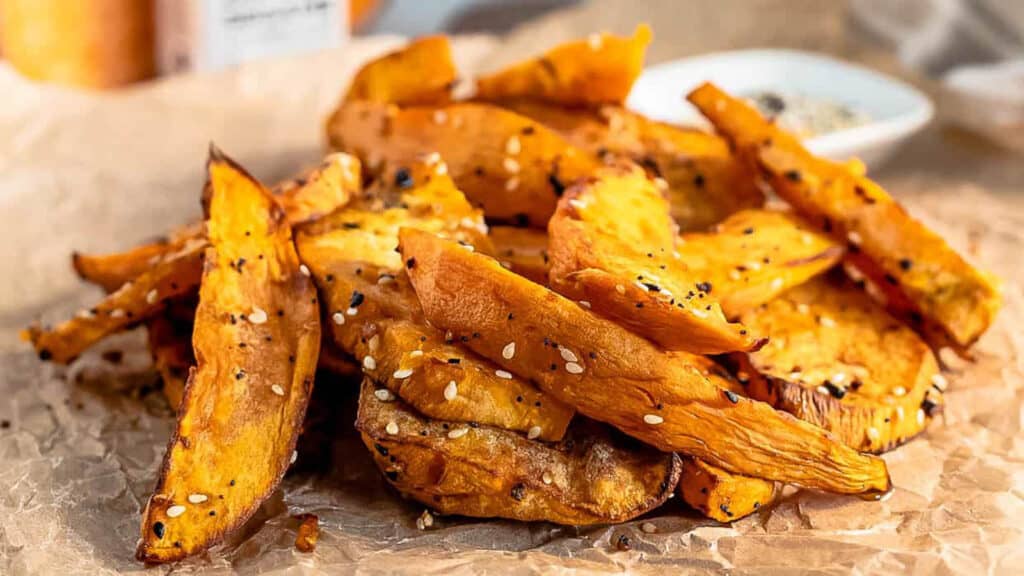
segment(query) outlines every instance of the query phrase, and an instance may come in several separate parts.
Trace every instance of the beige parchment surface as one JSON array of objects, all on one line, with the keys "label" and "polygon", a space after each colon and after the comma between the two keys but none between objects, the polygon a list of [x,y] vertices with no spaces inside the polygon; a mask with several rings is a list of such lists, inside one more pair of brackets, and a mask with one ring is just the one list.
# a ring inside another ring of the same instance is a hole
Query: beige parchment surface
[{"label": "beige parchment surface", "polygon": [[[378,477],[363,446],[351,434],[353,390],[340,382],[320,381],[297,465],[254,521],[228,543],[174,568],[181,573],[367,574],[704,573],[755,574],[1014,574],[1024,565],[1024,354],[1024,274],[1021,270],[1024,224],[1021,160],[964,135],[933,128],[918,137],[880,177],[919,216],[946,234],[953,244],[1005,279],[1006,309],[977,348],[978,362],[953,369],[946,416],[922,437],[886,456],[897,491],[883,504],[808,492],[789,493],[778,505],[728,527],[707,521],[674,499],[648,518],[617,527],[578,529],[541,524],[438,518],[433,530],[418,532],[414,522],[423,507],[400,500]],[[39,363],[15,332],[33,319],[57,320],[100,297],[98,291],[80,284],[69,267],[70,250],[104,251],[123,248],[197,217],[207,142],[213,140],[268,182],[316,161],[321,147],[321,122],[359,62],[397,44],[394,38],[362,39],[345,50],[302,59],[262,63],[224,74],[173,78],[114,94],[91,94],[31,85],[0,66],[0,383],[0,574],[164,573],[168,567],[145,569],[133,560],[141,506],[149,494],[173,419],[161,395],[150,392],[155,380],[141,334],[129,333],[109,340],[66,370]],[[552,43],[574,32],[575,21],[609,29],[584,11],[537,24],[539,32],[519,31],[503,46],[488,38],[459,39],[455,46],[464,71],[487,67],[518,43],[520,56],[539,47],[521,45],[525,34]],[[316,553],[294,551],[295,513],[318,514],[323,532]],[[621,15],[627,4],[601,3],[614,22],[627,27],[650,14]],[[633,551],[618,553],[610,543],[622,532],[632,537]],[[119,365],[102,360],[103,350],[124,351]],[[663,60],[673,49],[657,43],[651,54]],[[653,14],[656,35],[675,34]],[[656,533],[640,531],[642,522],[654,523]]]}]

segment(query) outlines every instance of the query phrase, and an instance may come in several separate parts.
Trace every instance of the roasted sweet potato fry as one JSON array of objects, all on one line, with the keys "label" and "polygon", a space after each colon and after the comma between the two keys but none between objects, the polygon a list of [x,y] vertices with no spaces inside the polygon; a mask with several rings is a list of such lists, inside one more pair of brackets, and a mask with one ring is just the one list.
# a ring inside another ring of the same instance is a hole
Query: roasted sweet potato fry
[{"label": "roasted sweet potato fry", "polygon": [[473,103],[455,104],[441,108],[408,108],[400,110],[393,106],[370,102],[350,102],[342,105],[334,112],[327,126],[329,142],[333,148],[355,154],[372,170],[384,161],[392,165],[404,165],[425,154],[436,152],[440,154],[456,184],[474,204],[482,207],[489,218],[542,228],[546,225],[564,188],[576,178],[586,175],[599,164],[595,158],[573,147],[557,134],[533,121],[494,106]]},{"label": "roasted sweet potato fry", "polygon": [[162,239],[146,244],[141,245],[126,252],[106,254],[86,254],[75,251],[72,255],[72,266],[81,279],[101,287],[108,293],[116,291],[126,283],[133,280],[152,268],[166,256],[182,249],[190,241],[201,237],[203,232],[201,222],[183,228],[175,238]]},{"label": "roasted sweet potato fry", "polygon": [[495,253],[503,265],[514,272],[538,283],[546,285],[548,281],[549,260],[548,253],[548,237],[545,232],[537,229],[506,226],[492,226],[489,231],[489,235],[494,245]]},{"label": "roasted sweet potato fry", "polygon": [[481,229],[480,211],[471,208],[446,175],[436,175],[420,164],[400,169],[413,183],[393,203],[397,206],[380,212],[351,208],[317,225],[330,230],[319,235],[303,230],[297,241],[299,251],[326,299],[328,326],[337,346],[360,361],[367,376],[387,387],[420,412],[432,418],[497,426],[549,440],[562,438],[574,410],[544,394],[525,380],[504,373],[489,361],[480,358],[426,323],[396,251],[399,225],[439,231],[462,242],[465,247],[473,245],[489,246]]},{"label": "roasted sweet potato fry", "polygon": [[92,309],[80,311],[76,316],[52,329],[45,329],[37,324],[22,332],[22,336],[33,344],[41,359],[63,364],[70,363],[92,344],[109,335],[127,328],[155,315],[163,310],[168,300],[194,291],[199,282],[203,265],[203,252],[202,243],[192,243],[177,251],[164,257],[151,268],[133,281],[124,285],[109,295]]},{"label": "roasted sweet potato fry", "polygon": [[[467,336],[466,346],[510,371],[534,382],[544,391],[577,409],[581,414],[606,422],[660,450],[685,452],[732,472],[837,492],[878,496],[891,488],[885,462],[842,445],[824,430],[719,387],[706,376],[697,357],[684,353],[668,353],[613,322],[599,318],[581,306],[502,268],[494,259],[463,250],[456,244],[419,230],[403,229],[400,234],[400,247],[411,280],[426,317],[433,325],[452,331],[453,337]],[[502,353],[513,343],[515,354]]]},{"label": "roasted sweet potato fry", "polygon": [[702,277],[728,318],[735,319],[743,313],[771,300],[786,290],[822,273],[838,264],[845,251],[844,247],[816,230],[795,215],[787,212],[767,210],[746,210],[733,215],[715,227],[714,232],[684,234],[675,249],[692,274]]},{"label": "roasted sweet potato fry", "polygon": [[571,41],[555,47],[542,56],[521,63],[499,72],[478,78],[476,97],[483,100],[497,100],[525,96],[567,105],[588,105],[606,103],[623,104],[642,69],[646,50],[652,38],[652,32],[646,24],[640,24],[631,37],[622,37],[609,34],[594,34],[584,40]]},{"label": "roasted sweet potato fry", "polygon": [[736,211],[760,207],[764,202],[764,195],[757,186],[755,174],[731,152],[726,141],[715,134],[654,121],[618,106],[606,105],[598,109],[562,107],[533,100],[500,101],[503,107],[541,123],[562,135],[572,145],[605,160],[617,157],[625,157],[641,165],[650,173],[665,180],[673,218],[683,231],[703,231]]},{"label": "roasted sweet potato fry", "polygon": [[211,194],[207,227],[211,246],[207,251],[193,338],[197,366],[190,374],[173,436],[169,444],[157,485],[144,513],[137,558],[149,562],[170,562],[205,549],[247,520],[277,485],[290,464],[312,387],[320,341],[317,295],[310,279],[302,274],[284,213],[267,190],[216,150],[212,150],[208,166]]},{"label": "roasted sweet potato fry", "polygon": [[586,302],[597,313],[612,319],[669,350],[681,350],[701,354],[715,354],[738,350],[753,350],[764,343],[741,325],[728,322],[703,278],[692,276],[675,253],[675,229],[665,201],[650,178],[636,166],[608,166],[596,172],[594,178],[579,181],[566,192],[549,224],[551,269],[550,280],[553,289],[571,299]]},{"label": "roasted sweet potato fry", "polygon": [[348,89],[345,101],[361,100],[405,106],[418,105],[442,105],[450,102],[452,89],[457,79],[457,72],[452,58],[449,40],[446,36],[437,35],[419,38],[412,41],[403,48],[369,62],[360,69]]},{"label": "roasted sweet potato fry", "polygon": [[614,437],[594,422],[577,422],[563,441],[553,445],[532,441],[510,431],[423,419],[398,401],[381,401],[370,383],[364,382],[356,426],[385,476],[400,492],[444,513],[478,517],[501,517],[527,521],[547,521],[576,526],[624,521],[654,509],[669,497],[679,476],[679,458],[673,454],[665,454],[626,439]]},{"label": "roasted sweet potato fry", "polygon": [[796,139],[765,120],[751,107],[708,83],[693,91],[688,97],[726,138],[754,163],[779,195],[805,216],[851,248],[850,259],[861,272],[885,290],[891,306],[918,318],[918,328],[928,319],[942,328],[955,343],[962,347],[970,346],[991,324],[1000,306],[1000,295],[993,278],[980,272],[968,263],[939,236],[911,216],[879,185],[846,166],[812,156]]},{"label": "roasted sweet potato fry", "polygon": [[774,482],[731,473],[727,471],[695,458],[683,457],[683,467],[678,492],[687,504],[711,518],[720,522],[731,522],[756,512],[760,507],[773,501],[775,496],[776,486]]},{"label": "roasted sweet potato fry", "polygon": [[902,443],[923,431],[932,417],[942,409],[941,389],[932,387],[934,383],[942,384],[935,358],[927,344],[911,330],[900,323],[856,286],[833,277],[822,277],[787,291],[778,298],[743,315],[743,321],[772,339],[762,350],[750,354],[742,365],[749,374],[748,393],[804,420],[824,427],[846,444],[860,451],[881,452]]}]

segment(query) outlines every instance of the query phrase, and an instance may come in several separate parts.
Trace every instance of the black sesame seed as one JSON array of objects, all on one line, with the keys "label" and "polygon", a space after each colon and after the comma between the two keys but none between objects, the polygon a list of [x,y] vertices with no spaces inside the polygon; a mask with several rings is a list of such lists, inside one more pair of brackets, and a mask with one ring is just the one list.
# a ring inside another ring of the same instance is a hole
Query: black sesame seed
[{"label": "black sesame seed", "polygon": [[515,400],[515,401],[519,403],[523,402],[524,398],[520,395],[518,395]]},{"label": "black sesame seed", "polygon": [[39,350],[38,355],[39,359],[45,361],[52,359],[52,354],[49,350],[44,348]]},{"label": "black sesame seed", "polygon": [[229,483],[229,486],[233,486],[232,487],[236,485],[236,483],[235,479],[231,479]]},{"label": "black sesame seed", "polygon": [[364,302],[365,298],[364,294],[356,290],[352,294],[350,300],[350,307],[356,308]]},{"label": "black sesame seed", "polygon": [[712,284],[706,281],[704,282],[700,282],[695,285],[698,290],[705,293],[710,293],[712,290]]},{"label": "black sesame seed", "polygon": [[724,390],[723,392],[726,397],[731,403],[736,404],[739,402],[739,396],[733,392],[729,390]]},{"label": "black sesame seed", "polygon": [[381,456],[388,456],[389,452],[387,448],[381,445],[381,444],[376,443],[375,442],[374,447]]},{"label": "black sesame seed", "polygon": [[642,282],[642,284],[649,290],[647,291],[652,291],[656,292],[660,291],[660,287],[656,284],[647,282]]},{"label": "black sesame seed", "polygon": [[899,283],[897,278],[891,274],[886,273],[884,277],[885,281],[891,285],[898,285],[898,282]]},{"label": "black sesame seed", "polygon": [[643,306],[644,306],[642,302],[637,302],[635,306],[637,307],[635,308],[643,308]]},{"label": "black sesame seed", "polygon": [[163,539],[165,532],[165,525],[161,522],[158,521],[153,524],[152,529],[154,533],[158,539]]},{"label": "black sesame seed", "polygon": [[408,168],[399,168],[395,173],[395,185],[401,189],[406,189],[411,187],[414,185],[414,181]]},{"label": "black sesame seed", "polygon": [[512,488],[510,492],[510,496],[517,501],[522,501],[525,495],[525,485],[522,483],[516,483]]},{"label": "black sesame seed", "polygon": [[548,177],[548,181],[556,197],[560,197],[564,194],[565,188],[565,184],[561,181],[556,173],[551,173]]},{"label": "black sesame seed", "polygon": [[216,511],[212,510],[210,510],[208,514],[208,515],[212,517],[212,516],[216,516]]},{"label": "black sesame seed", "polygon": [[410,258],[406,260],[406,266],[408,269],[412,269],[416,266],[416,262],[415,258]]},{"label": "black sesame seed", "polygon": [[459,358],[450,358],[446,361],[450,364],[459,364],[461,361],[461,359]]},{"label": "black sesame seed", "polygon": [[842,399],[846,394],[846,389],[833,383],[829,380],[825,380],[822,384],[828,391],[831,395],[837,399]]},{"label": "black sesame seed", "polygon": [[705,177],[701,174],[697,173],[695,176],[693,181],[694,185],[698,188],[702,188],[705,183]]},{"label": "black sesame seed", "polygon": [[398,477],[398,471],[393,470],[385,471],[385,475],[389,480],[393,482],[397,481]]},{"label": "black sesame seed", "polygon": [[928,417],[932,417],[936,411],[938,404],[926,397],[921,404],[921,408],[925,413]]},{"label": "black sesame seed", "polygon": [[552,363],[550,366],[550,370],[554,371],[557,370],[557,364]]},{"label": "black sesame seed", "polygon": [[754,228],[752,227],[748,227],[743,230],[743,234],[748,235],[750,235],[754,233]]},{"label": "black sesame seed", "polygon": [[904,258],[899,261],[900,268],[904,271],[909,271],[912,266],[912,262],[909,258]]},{"label": "black sesame seed", "polygon": [[622,551],[627,551],[631,550],[632,546],[630,537],[626,534],[619,534],[616,540],[616,546],[617,550]]},{"label": "black sesame seed", "polygon": [[785,178],[793,182],[801,182],[801,175],[799,171],[791,170],[784,173]]},{"label": "black sesame seed", "polygon": [[244,378],[246,374],[244,370],[239,370],[235,375],[236,380],[240,380]]},{"label": "black sesame seed", "polygon": [[729,517],[733,517],[733,514],[725,504],[721,504],[719,508],[724,513]]}]

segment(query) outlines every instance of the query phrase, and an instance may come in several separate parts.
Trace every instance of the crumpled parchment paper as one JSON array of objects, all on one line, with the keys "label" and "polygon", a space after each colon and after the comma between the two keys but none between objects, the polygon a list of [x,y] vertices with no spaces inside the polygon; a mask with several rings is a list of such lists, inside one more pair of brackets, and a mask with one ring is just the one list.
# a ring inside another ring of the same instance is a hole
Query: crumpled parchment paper
[{"label": "crumpled parchment paper", "polygon": [[[99,292],[77,281],[69,265],[70,251],[119,250],[197,217],[207,141],[211,140],[269,182],[319,158],[322,120],[359,62],[396,44],[396,39],[363,39],[341,51],[310,58],[258,64],[224,74],[169,79],[116,94],[88,94],[31,85],[0,66],[0,278],[0,574],[98,574],[169,571],[168,567],[146,569],[133,559],[141,508],[152,488],[172,422],[139,332],[110,338],[68,369],[41,363],[15,333],[33,319],[59,320],[100,297]],[[978,361],[951,372],[946,416],[922,437],[886,456],[897,491],[882,504],[817,493],[789,491],[779,504],[728,527],[706,520],[674,499],[650,516],[621,526],[578,529],[538,524],[437,517],[433,530],[418,531],[414,522],[424,507],[402,500],[383,483],[352,429],[354,387],[342,381],[320,380],[297,464],[257,517],[225,544],[177,566],[174,571],[211,573],[364,574],[614,573],[715,572],[735,574],[787,574],[807,570],[823,574],[1010,574],[1024,564],[1024,433],[1023,355],[1024,276],[1019,267],[1024,215],[1020,208],[959,180],[897,175],[884,180],[921,217],[1006,281],[1006,306],[996,325],[977,348]],[[322,536],[314,554],[293,549],[298,513],[318,514]],[[470,70],[494,43],[484,37],[455,42],[463,70]],[[612,543],[621,532],[631,536],[632,551],[616,551]],[[123,352],[119,364],[102,358],[110,349]],[[654,525],[654,533],[639,529],[645,521]]]}]

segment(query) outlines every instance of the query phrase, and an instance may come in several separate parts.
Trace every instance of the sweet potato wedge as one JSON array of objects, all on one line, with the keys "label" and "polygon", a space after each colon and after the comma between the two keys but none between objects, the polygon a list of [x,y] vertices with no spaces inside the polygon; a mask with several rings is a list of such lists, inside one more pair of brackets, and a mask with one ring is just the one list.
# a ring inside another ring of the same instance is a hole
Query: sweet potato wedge
[{"label": "sweet potato wedge", "polygon": [[439,231],[462,242],[465,250],[471,245],[489,246],[480,228],[480,212],[469,205],[446,176],[433,174],[420,165],[412,165],[407,176],[415,184],[404,190],[399,199],[387,202],[396,206],[379,212],[351,208],[317,225],[326,227],[328,231],[316,235],[307,229],[298,235],[297,244],[301,258],[308,266],[325,300],[327,324],[336,345],[362,363],[364,373],[430,418],[492,425],[556,441],[563,436],[574,410],[546,396],[524,379],[501,373],[498,367],[470,352],[425,321],[396,251],[399,225]]},{"label": "sweet potato wedge", "polygon": [[294,448],[312,388],[320,342],[320,328],[316,292],[310,279],[302,274],[284,213],[267,190],[214,148],[208,166],[211,191],[207,229],[211,246],[207,251],[193,338],[197,367],[191,372],[157,485],[144,512],[137,558],[154,563],[174,561],[205,549],[245,522],[274,490],[293,459]]},{"label": "sweet potato wedge", "polygon": [[681,350],[701,354],[715,354],[738,350],[753,350],[764,343],[742,326],[728,321],[703,278],[691,275],[675,252],[675,229],[666,202],[651,179],[636,166],[608,166],[598,171],[593,178],[579,181],[566,192],[549,224],[551,269],[549,282],[554,290],[573,300],[587,302],[594,311],[617,322],[669,350]]},{"label": "sweet potato wedge", "polygon": [[141,245],[125,252],[105,254],[87,254],[75,251],[72,255],[72,267],[81,279],[101,287],[108,293],[116,291],[126,283],[133,280],[152,268],[166,256],[182,249],[192,239],[201,238],[203,231],[201,222],[184,227],[174,238],[162,238],[150,243]]},{"label": "sweet potato wedge", "polygon": [[723,469],[691,457],[684,457],[682,461],[682,471],[678,492],[686,503],[710,518],[725,523],[734,521],[756,512],[760,507],[774,501],[777,485],[773,482],[731,473]]},{"label": "sweet potato wedge", "polygon": [[545,232],[537,229],[508,226],[492,226],[489,231],[489,235],[494,245],[495,254],[508,269],[533,281],[544,285],[548,283],[549,260],[548,251],[548,237]]},{"label": "sweet potato wedge", "polygon": [[457,79],[457,73],[451,53],[450,43],[446,36],[436,35],[415,39],[402,48],[371,61],[360,69],[347,90],[345,101],[361,100],[406,106],[419,105],[442,105],[450,102],[452,89]]},{"label": "sweet potato wedge", "polygon": [[351,102],[340,105],[327,124],[328,139],[332,148],[357,155],[372,171],[384,161],[392,165],[404,165],[425,154],[436,152],[440,154],[456,184],[472,203],[482,207],[488,218],[543,228],[553,212],[557,199],[567,185],[577,178],[588,174],[598,164],[596,159],[570,145],[557,134],[537,123],[495,106],[475,103],[455,104],[440,108],[415,107],[402,109],[373,102]]},{"label": "sweet potato wedge", "polygon": [[743,358],[741,365],[749,374],[748,394],[809,422],[822,426],[848,445],[860,451],[881,452],[896,446],[920,433],[942,408],[941,390],[933,387],[934,382],[941,384],[936,360],[929,346],[914,332],[899,322],[857,287],[832,275],[814,279],[743,315],[742,321],[772,338],[766,347]]},{"label": "sweet potato wedge", "polygon": [[796,139],[765,120],[752,107],[707,83],[687,96],[727,139],[757,167],[778,194],[811,221],[850,247],[850,259],[861,272],[886,291],[889,304],[896,310],[906,310],[911,319],[916,316],[919,329],[926,319],[940,326],[957,345],[968,348],[990,326],[1000,306],[1000,294],[993,278],[970,265],[939,236],[913,217],[879,185],[846,166],[812,156]]},{"label": "sweet potato wedge", "polygon": [[845,252],[844,247],[818,231],[792,213],[762,209],[740,211],[716,226],[712,232],[683,234],[676,247],[682,261],[690,268],[691,273],[704,279],[726,316],[732,319],[774,298],[784,291],[826,271],[838,264]]},{"label": "sweet potato wedge", "polygon": [[639,24],[632,37],[623,37],[605,33],[592,35],[586,39],[568,42],[555,47],[543,55],[512,66],[504,70],[477,79],[476,97],[482,100],[496,100],[526,96],[550,102],[572,105],[589,105],[607,103],[623,104],[636,79],[642,71],[646,49],[652,38],[652,32],[646,24]]},{"label": "sweet potato wedge", "polygon": [[370,383],[364,381],[356,426],[388,481],[403,494],[443,513],[479,517],[500,517],[528,521],[548,521],[572,526],[626,521],[660,506],[670,495],[679,476],[679,458],[613,435],[595,422],[576,422],[562,442],[553,445],[532,441],[510,431],[483,426],[477,427],[425,419],[406,407],[401,401],[380,401]]},{"label": "sweet potato wedge", "polygon": [[563,136],[570,144],[605,160],[617,157],[627,158],[643,166],[651,175],[664,178],[673,218],[683,231],[703,231],[739,210],[761,207],[764,202],[764,195],[757,186],[755,174],[731,152],[726,141],[715,134],[654,121],[618,106],[608,105],[596,109],[563,107],[532,100],[513,100],[499,102],[504,107],[539,122]]},{"label": "sweet potato wedge", "polygon": [[[685,353],[667,353],[617,324],[598,317],[585,308],[507,270],[491,258],[466,251],[454,243],[422,231],[404,228],[400,234],[400,251],[425,316],[433,325],[452,331],[454,337],[470,336],[464,345],[510,372],[532,380],[544,391],[587,416],[605,422],[661,450],[685,452],[732,472],[836,492],[878,496],[891,488],[884,460],[861,454],[840,443],[822,429],[775,410],[765,403],[748,400],[718,386],[705,374],[700,363],[707,360]],[[502,354],[511,342],[515,344],[515,355]]]}]

